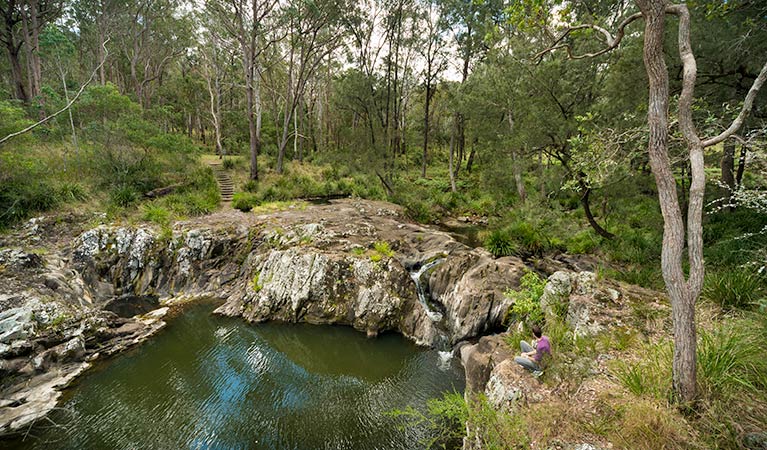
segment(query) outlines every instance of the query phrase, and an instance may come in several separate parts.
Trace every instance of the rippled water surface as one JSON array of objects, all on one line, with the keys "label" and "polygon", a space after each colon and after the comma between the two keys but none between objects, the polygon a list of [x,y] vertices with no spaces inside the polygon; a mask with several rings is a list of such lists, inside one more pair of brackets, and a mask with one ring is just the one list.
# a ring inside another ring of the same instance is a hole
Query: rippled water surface
[{"label": "rippled water surface", "polygon": [[427,431],[416,428],[403,429],[386,412],[411,406],[423,408],[427,399],[448,391],[464,389],[460,371],[456,366],[443,364],[437,352],[420,349],[397,335],[385,335],[373,340],[347,327],[277,324],[252,324],[211,315],[212,305],[202,304],[193,306],[171,322],[167,330],[134,351],[114,359],[84,377],[69,393],[61,411],[51,417],[64,428],[35,429],[27,441],[10,446],[22,448],[85,448],[348,449],[419,449]]}]

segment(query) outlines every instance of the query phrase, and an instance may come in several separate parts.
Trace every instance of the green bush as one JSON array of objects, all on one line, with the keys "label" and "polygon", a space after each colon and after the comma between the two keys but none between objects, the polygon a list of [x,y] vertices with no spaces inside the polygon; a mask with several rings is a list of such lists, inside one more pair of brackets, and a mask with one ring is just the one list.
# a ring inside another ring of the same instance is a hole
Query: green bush
[{"label": "green bush", "polygon": [[484,241],[484,247],[492,254],[496,257],[500,257],[514,255],[517,251],[517,247],[508,233],[503,230],[495,230],[490,232]]},{"label": "green bush", "polygon": [[248,180],[243,186],[243,190],[247,192],[254,193],[258,191],[258,182],[254,180]]},{"label": "green bush", "polygon": [[[0,138],[23,129],[34,122],[26,118],[24,110],[20,107],[2,99],[0,102]],[[17,142],[20,140],[29,140],[31,135],[28,133],[15,138],[13,142]]]},{"label": "green bush", "polygon": [[568,253],[575,254],[588,254],[594,252],[600,244],[599,238],[590,230],[584,230],[577,233],[571,237],[566,239],[565,244]]},{"label": "green bush", "polygon": [[445,449],[460,448],[468,429],[468,439],[472,442],[479,442],[482,449],[495,450],[505,450],[529,448],[530,444],[525,419],[519,414],[509,413],[498,410],[492,406],[483,394],[467,404],[461,392],[444,393],[441,398],[427,400],[427,412],[422,412],[411,407],[404,410],[393,411],[391,415],[401,420],[405,426],[412,425],[422,426],[426,425],[428,438],[421,442],[421,447],[427,449]]},{"label": "green bush", "polygon": [[541,325],[544,321],[545,317],[540,305],[540,299],[543,294],[546,280],[533,271],[528,270],[520,279],[520,290],[507,290],[504,295],[514,301],[514,303],[509,310],[505,322],[508,324],[518,322],[523,322],[531,325],[536,324]]},{"label": "green bush", "polygon": [[140,196],[134,187],[127,185],[121,185],[111,189],[109,196],[111,205],[112,204],[119,207],[128,207],[137,201]]},{"label": "green bush", "polygon": [[170,222],[170,212],[164,207],[157,205],[148,204],[150,205],[145,205],[142,217],[143,220],[151,222],[156,223],[162,226],[167,226]]},{"label": "green bush", "polygon": [[48,180],[47,168],[37,159],[12,153],[0,153],[0,229],[13,223],[26,218],[31,214],[49,209],[58,203],[59,197],[57,190]]},{"label": "green bush", "polygon": [[704,285],[703,296],[707,299],[719,305],[724,308],[749,308],[754,306],[766,294],[765,287],[767,280],[765,277],[754,273],[747,269],[741,268],[731,270],[714,272],[707,273]]},{"label": "green bush", "polygon": [[231,170],[235,168],[235,163],[233,159],[229,158],[224,158],[223,161],[222,165],[223,169],[227,170]]},{"label": "green bush", "polygon": [[65,202],[70,202],[83,201],[88,198],[88,194],[85,188],[79,183],[64,182],[58,186],[58,198]]},{"label": "green bush", "polygon": [[259,196],[249,192],[239,192],[234,194],[232,202],[232,207],[239,210],[243,212],[249,212],[254,207],[260,205]]},{"label": "green bush", "polygon": [[394,257],[394,251],[390,247],[390,243],[383,241],[378,241],[373,244],[374,250],[378,253],[383,256],[390,257]]},{"label": "green bush", "polygon": [[[698,341],[698,375],[699,399],[695,415],[689,418],[702,437],[708,443],[707,448],[740,448],[741,431],[744,427],[759,428],[767,421],[767,348],[767,320],[761,313],[728,319],[709,330],[701,328]],[[646,358],[635,363],[616,361],[612,367],[612,372],[625,388],[636,396],[653,398],[664,403],[671,399],[671,370],[673,349],[670,340],[658,343],[647,345],[641,352]],[[748,407],[743,407],[744,398],[748,398]]]}]

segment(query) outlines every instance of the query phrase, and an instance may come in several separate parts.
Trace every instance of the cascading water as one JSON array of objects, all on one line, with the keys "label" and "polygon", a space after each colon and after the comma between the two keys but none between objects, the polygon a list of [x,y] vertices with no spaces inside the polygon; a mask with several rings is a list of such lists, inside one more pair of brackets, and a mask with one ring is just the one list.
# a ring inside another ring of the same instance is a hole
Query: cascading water
[{"label": "cascading water", "polygon": [[428,286],[428,279],[423,281],[423,276],[436,266],[445,261],[445,258],[438,258],[422,266],[416,271],[410,273],[411,277],[415,283],[419,301],[424,308],[428,317],[434,325],[438,333],[438,340],[433,344],[439,353],[440,359],[439,367],[443,370],[449,370],[452,355],[449,346],[450,341],[446,329],[444,321],[444,314],[440,311],[440,307],[432,301]]},{"label": "cascading water", "polygon": [[440,258],[423,265],[418,271],[412,272],[410,274],[415,283],[419,300],[425,309],[430,320],[435,323],[443,321],[443,314],[432,304],[428,288],[428,283],[422,283],[422,276],[438,264],[444,262],[445,258]]}]

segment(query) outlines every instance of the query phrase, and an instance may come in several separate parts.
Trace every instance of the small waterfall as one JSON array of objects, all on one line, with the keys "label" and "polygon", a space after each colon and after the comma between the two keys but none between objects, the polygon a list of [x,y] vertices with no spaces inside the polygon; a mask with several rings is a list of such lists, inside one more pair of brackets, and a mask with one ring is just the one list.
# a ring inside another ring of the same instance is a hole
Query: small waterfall
[{"label": "small waterfall", "polygon": [[451,365],[452,353],[450,350],[450,340],[448,336],[444,322],[444,315],[440,310],[439,306],[432,301],[428,288],[428,277],[425,281],[423,278],[432,268],[441,263],[444,262],[445,258],[438,258],[420,267],[420,269],[410,273],[411,277],[415,283],[419,301],[424,308],[428,317],[432,322],[438,333],[437,339],[433,344],[438,351],[439,358],[437,364],[439,369],[443,371],[450,370]]},{"label": "small waterfall", "polygon": [[435,266],[445,261],[444,258],[440,258],[423,265],[418,271],[412,272],[410,274],[415,283],[419,300],[426,311],[429,318],[432,322],[440,322],[443,318],[443,314],[435,308],[431,301],[430,295],[428,291],[428,282],[422,282],[422,276]]}]

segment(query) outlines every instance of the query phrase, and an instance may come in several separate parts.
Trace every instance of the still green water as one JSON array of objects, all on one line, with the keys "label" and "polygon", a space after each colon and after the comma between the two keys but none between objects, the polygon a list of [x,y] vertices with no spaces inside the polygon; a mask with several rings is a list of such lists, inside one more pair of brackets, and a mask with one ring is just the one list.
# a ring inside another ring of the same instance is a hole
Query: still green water
[{"label": "still green water", "polygon": [[212,305],[198,303],[170,322],[168,328],[144,345],[105,364],[83,377],[69,392],[61,410],[51,416],[61,427],[37,428],[25,442],[10,446],[19,448],[124,449],[166,448],[255,449],[418,449],[429,431],[419,427],[405,429],[386,412],[411,406],[423,408],[427,400],[448,391],[464,389],[461,369],[452,364],[445,364],[437,351],[422,350],[398,335],[388,334],[372,340],[349,328],[298,324],[252,324],[211,315]]}]

